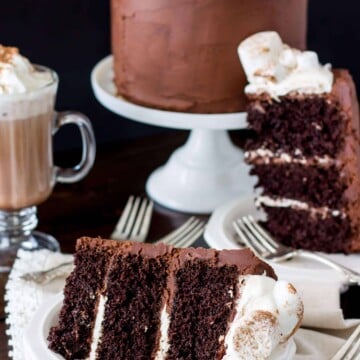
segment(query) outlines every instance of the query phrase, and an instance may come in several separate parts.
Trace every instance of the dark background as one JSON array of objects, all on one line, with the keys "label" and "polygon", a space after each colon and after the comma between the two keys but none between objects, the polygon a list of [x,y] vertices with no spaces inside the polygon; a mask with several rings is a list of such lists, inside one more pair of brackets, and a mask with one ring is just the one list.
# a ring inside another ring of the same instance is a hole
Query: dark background
[{"label": "dark background", "polygon": [[[53,68],[59,73],[60,81],[57,103],[57,110],[76,110],[84,112],[91,118],[96,135],[98,145],[102,146],[108,143],[124,141],[135,137],[144,136],[170,130],[142,124],[121,118],[102,107],[95,98],[92,92],[89,79],[91,70],[98,61],[110,53],[109,0],[0,0],[0,43],[19,47],[22,53],[36,63],[40,63]],[[317,51],[322,62],[330,62],[335,67],[344,67],[349,68],[359,88],[360,84],[360,58],[359,53],[360,37],[359,2],[346,0],[309,0],[308,43],[308,48]],[[57,135],[56,146],[58,150],[67,149],[79,146],[79,139],[75,129],[66,129]]]}]

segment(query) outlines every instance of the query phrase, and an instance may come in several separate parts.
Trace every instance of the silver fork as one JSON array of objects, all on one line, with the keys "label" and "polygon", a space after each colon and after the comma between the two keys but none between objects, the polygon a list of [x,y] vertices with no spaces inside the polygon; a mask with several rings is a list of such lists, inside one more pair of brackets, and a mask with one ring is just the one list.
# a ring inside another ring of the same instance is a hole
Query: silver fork
[{"label": "silver fork", "polygon": [[[144,242],[149,232],[151,218],[153,210],[153,201],[137,196],[130,195],[120,218],[113,233],[111,234],[111,238],[115,240],[130,240]],[[67,261],[49,269],[41,271],[28,272],[20,276],[21,279],[28,281],[32,281],[41,284],[45,283],[57,277],[65,275],[73,268],[73,261]]]},{"label": "silver fork", "polygon": [[[176,247],[187,247],[194,243],[203,233],[205,228],[205,223],[202,221],[194,217],[191,217],[182,225],[178,228],[172,231],[168,234],[161,238],[154,243],[158,243],[162,242]],[[20,276],[20,278],[26,281],[30,281],[39,284],[45,284],[57,277],[67,275],[71,270],[73,266],[73,261],[69,261],[61,264],[55,267],[45,270],[26,273]]]},{"label": "silver fork", "polygon": [[109,238],[116,240],[124,240],[129,239],[141,242],[145,241],[149,231],[152,213],[153,211],[153,202],[146,198],[130,196],[125,207],[123,212],[116,226],[114,231]]},{"label": "silver fork", "polygon": [[277,262],[280,262],[291,259],[298,256],[314,260],[330,267],[336,270],[345,276],[347,284],[360,284],[360,273],[346,267],[318,253],[300,249],[295,249],[278,243],[266,230],[261,227],[251,215],[240,218],[234,221],[233,225],[235,230],[243,242],[255,252],[260,257],[266,260]]},{"label": "silver fork", "polygon": [[185,248],[191,245],[203,234],[205,227],[205,223],[199,219],[195,217],[191,217],[182,225],[178,228],[161,238],[154,243],[158,243],[162,242],[171,245],[175,247],[181,247]]},{"label": "silver fork", "polygon": [[349,338],[345,343],[332,358],[331,360],[359,360],[360,358],[360,325],[358,325]]}]

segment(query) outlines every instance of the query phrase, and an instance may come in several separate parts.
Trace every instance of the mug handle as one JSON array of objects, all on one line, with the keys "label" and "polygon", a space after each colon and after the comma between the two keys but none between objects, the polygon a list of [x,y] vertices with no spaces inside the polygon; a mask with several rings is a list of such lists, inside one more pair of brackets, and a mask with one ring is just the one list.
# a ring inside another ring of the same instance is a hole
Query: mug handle
[{"label": "mug handle", "polygon": [[96,143],[94,134],[90,120],[82,113],[71,111],[55,113],[54,130],[53,135],[58,131],[61,126],[69,124],[74,124],[79,128],[82,141],[82,154],[80,163],[72,168],[67,168],[55,167],[55,181],[62,183],[73,183],[81,180],[88,174],[94,163],[96,151]]}]

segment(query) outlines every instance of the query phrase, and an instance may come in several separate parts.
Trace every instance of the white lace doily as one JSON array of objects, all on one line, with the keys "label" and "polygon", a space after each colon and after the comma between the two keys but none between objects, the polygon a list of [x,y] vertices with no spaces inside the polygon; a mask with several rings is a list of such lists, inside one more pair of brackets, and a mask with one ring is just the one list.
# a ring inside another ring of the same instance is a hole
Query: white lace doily
[{"label": "white lace doily", "polygon": [[8,328],[7,332],[10,347],[9,356],[15,360],[26,360],[25,356],[22,349],[23,334],[24,330],[41,304],[49,297],[61,291],[64,286],[65,276],[61,278],[56,279],[45,285],[40,286],[32,282],[27,282],[21,279],[20,276],[30,271],[35,271],[48,269],[61,263],[72,259],[72,255],[57,253],[52,252],[48,250],[41,250],[32,252],[23,250],[19,250],[7,283],[5,293],[5,298],[6,304],[5,311],[7,315],[6,322]]}]

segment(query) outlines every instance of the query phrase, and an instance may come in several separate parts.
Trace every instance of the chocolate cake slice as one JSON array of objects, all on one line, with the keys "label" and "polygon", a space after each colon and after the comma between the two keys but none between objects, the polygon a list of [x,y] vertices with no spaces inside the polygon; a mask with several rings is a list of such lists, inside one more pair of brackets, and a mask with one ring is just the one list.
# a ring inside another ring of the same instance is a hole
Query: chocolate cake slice
[{"label": "chocolate cake slice", "polygon": [[[169,246],[86,238],[77,241],[76,265],[66,284],[64,291],[64,302],[57,325],[52,328],[48,337],[49,348],[60,354],[66,359],[200,359],[247,359],[266,358],[275,351],[281,351],[289,338],[300,324],[303,309],[301,301],[294,288],[286,282],[276,281],[276,276],[271,267],[259,259],[248,249],[240,250],[218,251],[210,249],[176,249]],[[101,253],[103,260],[98,261]]]},{"label": "chocolate cake slice", "polygon": [[278,240],[292,247],[329,252],[354,252],[360,250],[360,184],[359,179],[360,161],[358,104],[354,84],[348,70],[331,70],[330,65],[320,66],[316,53],[308,51],[302,52],[284,45],[276,32],[265,32],[253,35],[239,45],[239,54],[250,84],[245,89],[249,99],[248,112],[248,121],[250,128],[254,130],[256,135],[247,143],[245,157],[248,163],[252,165],[251,174],[258,177],[257,187],[261,188],[261,194],[255,201],[266,212],[267,218],[264,225]]}]

